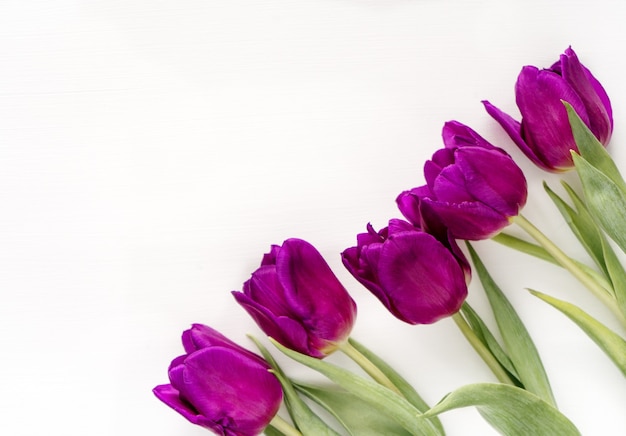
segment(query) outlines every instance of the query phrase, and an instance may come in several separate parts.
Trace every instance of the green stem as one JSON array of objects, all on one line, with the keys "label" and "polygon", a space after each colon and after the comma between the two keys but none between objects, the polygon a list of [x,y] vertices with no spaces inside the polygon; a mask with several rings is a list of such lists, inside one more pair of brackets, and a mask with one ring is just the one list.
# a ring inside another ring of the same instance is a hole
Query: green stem
[{"label": "green stem", "polygon": [[541,245],[560,265],[566,269],[608,307],[615,315],[624,327],[626,327],[626,319],[620,310],[611,294],[599,283],[578,266],[575,261],[568,256],[544,234],[521,214],[513,218],[513,221]]},{"label": "green stem", "polygon": [[339,348],[342,352],[356,363],[369,375],[377,382],[382,385],[397,393],[398,395],[403,396],[399,390],[383,372],[366,357],[347,341],[346,341],[339,345]]},{"label": "green stem", "polygon": [[302,434],[294,427],[277,414],[271,421],[269,424],[284,435],[287,436],[302,436]]},{"label": "green stem", "polygon": [[507,384],[515,386],[515,384],[497,360],[490,351],[478,337],[467,322],[463,317],[460,312],[458,312],[451,316],[454,321],[468,341],[479,355],[492,371],[493,373],[501,383]]}]

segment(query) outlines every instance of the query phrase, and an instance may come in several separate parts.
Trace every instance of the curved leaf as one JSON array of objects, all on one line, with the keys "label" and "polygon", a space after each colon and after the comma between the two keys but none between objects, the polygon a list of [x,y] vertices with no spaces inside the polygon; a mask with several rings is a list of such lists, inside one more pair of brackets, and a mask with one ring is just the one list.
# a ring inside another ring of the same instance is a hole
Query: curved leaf
[{"label": "curved leaf", "polygon": [[270,365],[274,373],[282,385],[284,396],[284,401],[291,418],[299,430],[305,435],[336,436],[340,435],[331,428],[309,408],[307,404],[300,398],[291,382],[286,376],[273,357],[265,347],[253,336],[248,336],[255,344],[264,358]]},{"label": "curved leaf", "polygon": [[[350,344],[355,348],[383,372],[407,400],[420,411],[423,412],[429,409],[430,407],[421,397],[412,385],[407,381],[394,369],[378,356],[366,347],[357,341],[349,337]],[[439,429],[441,433],[445,433],[440,420],[436,418],[431,420],[435,426]]]},{"label": "curved leaf", "polygon": [[578,307],[572,304],[530,289],[531,293],[556,308],[577,324],[612,360],[626,377],[626,341],[617,334]]},{"label": "curved leaf", "polygon": [[508,354],[525,389],[531,391],[550,404],[555,406],[555,400],[544,368],[541,359],[532,339],[519,316],[504,294],[491,277],[478,255],[471,245],[467,244],[476,271],[486,293]]},{"label": "curved leaf", "polygon": [[380,409],[348,392],[341,389],[301,384],[296,383],[295,388],[323,407],[339,421],[351,436],[360,436],[366,434],[374,434],[394,436],[407,436],[411,434]]},{"label": "curved leaf", "polygon": [[294,360],[322,374],[347,391],[377,407],[396,421],[413,435],[420,436],[437,436],[441,434],[428,419],[423,418],[421,413],[404,398],[387,388],[377,383],[359,376],[335,365],[296,352],[287,348],[270,338],[273,344],[283,353]]},{"label": "curved leaf", "polygon": [[425,416],[432,416],[455,409],[474,406],[491,426],[503,434],[509,436],[548,435],[569,436],[579,436],[580,433],[571,421],[555,408],[535,395],[523,389],[509,385],[503,384],[480,383],[464,386],[447,395],[438,404],[425,414]]},{"label": "curved leaf", "polygon": [[594,218],[611,238],[619,245],[622,251],[626,252],[626,220],[624,220],[624,211],[626,211],[626,196],[624,191],[608,177],[583,158],[573,152],[573,157],[576,168],[582,183],[587,205]]}]

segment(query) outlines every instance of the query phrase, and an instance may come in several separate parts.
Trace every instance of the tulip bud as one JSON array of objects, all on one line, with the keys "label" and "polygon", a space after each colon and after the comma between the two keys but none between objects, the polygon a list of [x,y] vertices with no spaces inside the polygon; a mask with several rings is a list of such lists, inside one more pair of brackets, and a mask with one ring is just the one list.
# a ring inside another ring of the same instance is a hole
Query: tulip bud
[{"label": "tulip bud", "polygon": [[270,252],[264,255],[261,265],[243,285],[243,292],[233,292],[235,299],[248,312],[263,331],[283,345],[301,353],[318,358],[322,358],[336,350],[338,346],[347,339],[352,329],[356,316],[356,305],[320,254],[310,243],[299,239],[288,239],[280,246],[273,246]]},{"label": "tulip bud", "polygon": [[168,370],[170,384],[156,386],[153,391],[158,398],[191,422],[208,429],[219,435],[232,435],[251,436],[260,434],[275,416],[282,401],[282,388],[277,378],[269,372],[269,365],[258,356],[234,343],[216,331],[204,325],[194,324],[191,329],[183,332],[183,344],[187,354],[181,356],[173,360]]},{"label": "tulip bud", "polygon": [[510,223],[510,219],[517,215],[526,202],[527,194],[527,186],[525,178],[521,170],[506,152],[492,145],[470,128],[455,121],[445,123],[443,130],[444,148],[434,153],[432,159],[425,163],[424,170],[426,185],[401,193],[396,200],[403,215],[415,225],[435,234],[441,234],[441,229],[434,232],[430,228],[441,228],[442,223],[448,229],[454,238],[470,240],[488,239]]},{"label": "tulip bud", "polygon": [[487,111],[504,129],[525,155],[538,166],[548,171],[557,172],[570,169],[574,166],[570,150],[578,152],[562,100],[570,103],[580,117],[603,145],[607,145],[611,137],[613,128],[612,108],[608,97],[602,86],[586,67],[581,64],[573,50],[569,47],[558,61],[548,69],[540,70],[533,66],[525,66],[520,73],[515,86],[516,102],[522,116],[521,124],[487,101],[482,101]]},{"label": "tulip bud", "polygon": [[342,254],[343,263],[351,274],[378,298],[391,313],[401,320],[410,324],[431,324],[444,317],[452,315],[459,310],[467,295],[466,279],[469,275],[469,267],[455,243],[456,251],[433,236],[404,221],[395,219],[389,221],[389,226],[377,232],[368,223],[367,232],[357,235],[357,246],[346,249]]}]

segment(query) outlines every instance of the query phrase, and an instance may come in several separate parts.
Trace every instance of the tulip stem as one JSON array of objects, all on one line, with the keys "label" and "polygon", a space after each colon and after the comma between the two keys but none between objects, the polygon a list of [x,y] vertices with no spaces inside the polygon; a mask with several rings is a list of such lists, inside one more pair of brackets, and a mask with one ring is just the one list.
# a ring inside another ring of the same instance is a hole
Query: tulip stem
[{"label": "tulip stem", "polygon": [[483,360],[492,371],[498,380],[502,383],[515,386],[516,385],[491,352],[480,339],[472,329],[460,312],[458,312],[451,316],[452,318],[463,334],[468,341]]},{"label": "tulip stem", "polygon": [[568,256],[534,225],[521,214],[513,218],[513,221],[541,245],[562,267],[566,269],[587,288],[611,310],[624,327],[626,327],[626,320],[620,311],[612,295],[600,284],[576,264],[576,262]]},{"label": "tulip stem", "polygon": [[344,341],[339,347],[342,352],[356,363],[369,375],[377,382],[398,394],[398,395],[403,396],[399,390],[383,372],[363,354],[359,351],[348,341]]},{"label": "tulip stem", "polygon": [[302,436],[302,434],[294,427],[278,415],[275,415],[273,419],[271,420],[270,425],[280,432],[286,436]]}]

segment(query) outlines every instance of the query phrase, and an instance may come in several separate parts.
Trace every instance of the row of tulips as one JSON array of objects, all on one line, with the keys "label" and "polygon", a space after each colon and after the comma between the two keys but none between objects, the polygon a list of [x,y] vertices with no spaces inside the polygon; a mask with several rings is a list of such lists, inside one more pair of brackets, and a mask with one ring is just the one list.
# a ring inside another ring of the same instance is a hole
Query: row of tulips
[{"label": "row of tulips", "polygon": [[[444,147],[436,151],[424,166],[425,184],[401,193],[395,201],[406,220],[392,219],[385,228],[378,230],[368,223],[365,233],[358,234],[356,246],[348,248],[341,255],[344,265],[354,278],[375,295],[394,316],[408,324],[429,324],[451,315],[462,324],[471,321],[472,327],[463,331],[502,382],[527,388],[523,379],[524,367],[512,368],[471,331],[481,325],[465,301],[471,276],[470,264],[456,240],[480,240],[493,237],[515,221],[534,237],[533,226],[519,215],[527,200],[527,185],[523,172],[505,151],[491,144],[468,126],[452,121],[445,123],[442,132]],[[239,292],[233,292],[234,298],[249,314],[265,334],[284,347],[302,356],[321,359],[340,349],[354,359],[379,383],[401,396],[394,374],[356,349],[348,338],[356,319],[356,304],[318,251],[308,242],[298,239],[287,239],[281,246],[274,244]],[[156,396],[190,421],[222,435],[255,435],[268,427],[277,434],[307,434],[307,428],[292,415],[293,427],[276,414],[290,385],[274,365],[231,341],[207,326],[195,324],[182,337],[185,354],[173,360],[169,369],[170,383],[153,389]],[[570,47],[552,67],[542,70],[529,66],[522,69],[515,87],[516,99],[523,119],[519,123],[485,100],[486,110],[506,131],[529,159],[544,169],[557,172],[573,168],[572,152],[579,152],[570,124],[571,116],[561,101],[568,102],[579,117],[603,145],[608,144],[613,128],[611,105],[603,87],[579,61]],[[550,255],[560,262],[558,248],[538,239]],[[444,431],[435,423],[428,427],[437,435]],[[551,392],[543,397],[551,403]]]}]

